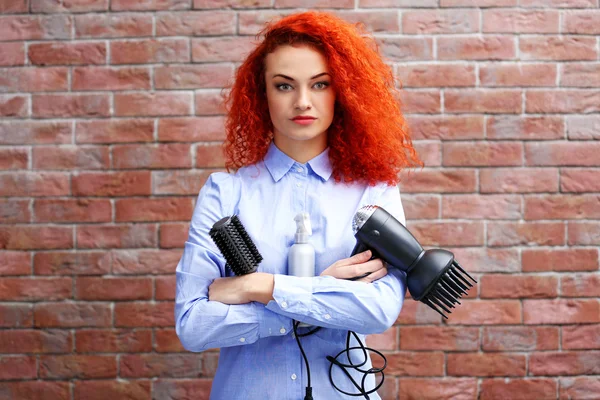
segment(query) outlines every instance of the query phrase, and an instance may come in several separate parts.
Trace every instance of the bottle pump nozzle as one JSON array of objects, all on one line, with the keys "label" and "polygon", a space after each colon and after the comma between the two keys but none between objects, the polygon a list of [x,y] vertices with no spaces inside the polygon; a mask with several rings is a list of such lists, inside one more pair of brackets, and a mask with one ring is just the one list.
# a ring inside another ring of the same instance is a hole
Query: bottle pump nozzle
[{"label": "bottle pump nozzle", "polygon": [[312,235],[312,231],[309,214],[306,212],[302,212],[297,214],[294,220],[296,222],[297,228],[295,236],[295,243],[308,243],[308,236]]}]

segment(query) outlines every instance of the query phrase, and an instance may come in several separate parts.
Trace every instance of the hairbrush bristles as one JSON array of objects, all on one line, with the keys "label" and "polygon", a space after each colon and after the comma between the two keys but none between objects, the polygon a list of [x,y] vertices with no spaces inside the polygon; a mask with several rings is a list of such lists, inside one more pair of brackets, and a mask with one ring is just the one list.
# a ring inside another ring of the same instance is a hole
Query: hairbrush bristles
[{"label": "hairbrush bristles", "polygon": [[239,219],[236,215],[229,217],[225,217],[214,224],[209,234],[221,252],[231,270],[238,276],[244,275],[250,273],[255,272],[259,264],[263,259],[261,255]]},{"label": "hairbrush bristles", "polygon": [[468,293],[466,292],[473,286],[470,281],[465,278],[469,278],[475,283],[477,283],[475,279],[470,276],[458,263],[456,260],[453,260],[429,291],[424,295],[421,301],[426,304],[447,319],[448,318],[444,313],[451,313],[451,309],[455,308],[455,304],[462,304],[457,300]]}]

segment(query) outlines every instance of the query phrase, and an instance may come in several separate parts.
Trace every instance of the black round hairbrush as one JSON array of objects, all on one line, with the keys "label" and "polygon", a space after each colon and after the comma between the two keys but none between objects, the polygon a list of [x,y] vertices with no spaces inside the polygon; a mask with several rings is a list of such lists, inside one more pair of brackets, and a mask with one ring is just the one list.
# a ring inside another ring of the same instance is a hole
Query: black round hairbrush
[{"label": "black round hairbrush", "polygon": [[235,274],[239,276],[254,272],[263,258],[242,224],[237,215],[222,218],[215,223],[209,233],[209,234],[223,255],[228,265]]}]

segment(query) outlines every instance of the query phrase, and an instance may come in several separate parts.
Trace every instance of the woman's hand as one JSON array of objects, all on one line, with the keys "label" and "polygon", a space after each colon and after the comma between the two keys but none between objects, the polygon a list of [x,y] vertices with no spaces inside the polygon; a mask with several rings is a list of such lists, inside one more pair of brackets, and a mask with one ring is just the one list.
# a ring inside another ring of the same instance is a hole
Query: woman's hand
[{"label": "woman's hand", "polygon": [[248,303],[252,301],[257,301],[266,304],[273,299],[272,295],[274,282],[273,274],[256,272],[247,275],[221,278],[216,278],[208,288],[208,301],[217,301],[222,303],[231,305]]},{"label": "woman's hand", "polygon": [[385,276],[387,273],[387,268],[384,262],[380,259],[376,259],[370,260],[372,254],[370,250],[367,251],[357,254],[349,258],[339,260],[330,266],[320,274],[323,276],[332,276],[341,279],[349,279],[364,275],[365,273],[369,272],[371,273],[367,276],[356,281],[370,283]]}]

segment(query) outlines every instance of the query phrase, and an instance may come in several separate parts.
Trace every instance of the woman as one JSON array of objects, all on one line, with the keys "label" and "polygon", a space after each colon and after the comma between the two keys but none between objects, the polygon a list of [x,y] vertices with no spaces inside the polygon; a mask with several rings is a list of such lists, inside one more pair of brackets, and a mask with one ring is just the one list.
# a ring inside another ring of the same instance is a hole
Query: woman
[{"label": "woman", "polygon": [[[364,335],[383,332],[393,325],[401,309],[406,287],[404,274],[386,266],[366,252],[349,257],[355,244],[351,224],[355,212],[364,205],[379,204],[404,224],[404,214],[396,184],[401,168],[419,164],[396,100],[393,75],[379,55],[375,43],[363,30],[326,13],[308,12],[289,16],[269,25],[261,33],[264,39],[239,68],[228,101],[227,139],[225,145],[227,164],[235,173],[213,173],[199,194],[183,255],[177,267],[176,331],[185,349],[196,352],[221,347],[219,365],[212,386],[211,399],[303,399],[307,379],[302,357],[292,332],[294,320],[324,328],[301,340],[309,362],[315,399],[350,398],[334,388],[329,378],[330,362],[325,358],[344,349],[347,331],[355,331],[364,342]],[[208,234],[215,221],[237,214],[264,259],[255,273],[237,277],[227,273],[225,261]],[[316,252],[315,278],[287,276],[287,253],[294,240],[296,214],[308,211],[313,231],[310,240]],[[340,369],[334,368],[332,380],[342,391],[358,393],[355,387]],[[375,376],[368,376],[364,387],[375,388]],[[359,384],[363,375],[354,369],[349,371]],[[369,276],[353,281],[347,279],[370,272]]]}]

